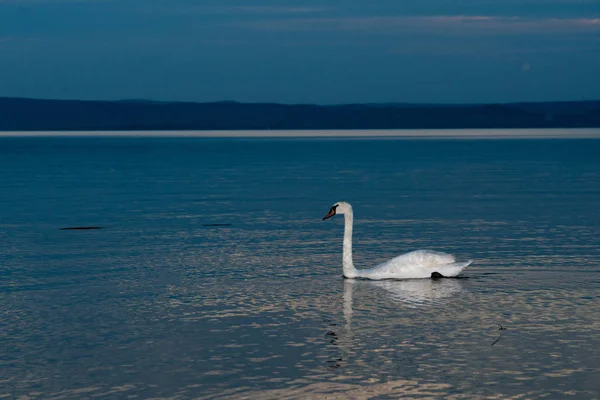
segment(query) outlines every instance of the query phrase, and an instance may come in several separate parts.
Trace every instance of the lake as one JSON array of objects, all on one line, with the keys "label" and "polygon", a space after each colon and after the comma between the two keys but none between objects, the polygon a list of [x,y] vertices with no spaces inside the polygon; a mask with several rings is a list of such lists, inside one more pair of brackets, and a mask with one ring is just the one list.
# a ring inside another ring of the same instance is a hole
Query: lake
[{"label": "lake", "polygon": [[[600,395],[600,138],[486,140],[479,138],[359,138],[27,137],[0,137],[0,398],[83,399],[87,398],[250,399],[316,398],[512,398],[591,399]],[[433,249],[475,261],[458,279],[386,281],[344,280],[341,265],[343,217],[320,221],[334,202],[349,201],[354,207],[354,256],[356,268],[367,268],[410,250]],[[85,226],[103,229],[60,230]]]}]

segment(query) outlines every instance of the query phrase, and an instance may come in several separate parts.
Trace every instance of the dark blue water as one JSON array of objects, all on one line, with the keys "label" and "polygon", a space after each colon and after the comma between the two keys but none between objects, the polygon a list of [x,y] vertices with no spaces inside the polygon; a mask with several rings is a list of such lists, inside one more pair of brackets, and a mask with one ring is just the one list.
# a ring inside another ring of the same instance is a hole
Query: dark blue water
[{"label": "dark blue water", "polygon": [[[598,398],[600,392],[600,140],[432,140],[113,138],[0,138],[0,397],[61,398],[251,398],[388,397],[525,398]],[[343,200],[353,203],[355,215],[355,265],[367,268],[401,253],[425,247],[476,260],[460,280],[375,282],[344,280],[341,275],[342,218],[320,221],[332,203]],[[101,226],[99,230],[58,230],[75,226]]]}]

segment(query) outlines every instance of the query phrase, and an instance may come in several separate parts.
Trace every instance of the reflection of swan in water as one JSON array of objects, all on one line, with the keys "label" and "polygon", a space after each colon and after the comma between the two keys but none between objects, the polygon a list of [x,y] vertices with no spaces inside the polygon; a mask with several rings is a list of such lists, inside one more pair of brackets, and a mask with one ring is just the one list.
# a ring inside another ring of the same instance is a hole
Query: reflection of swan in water
[{"label": "reflection of swan in water", "polygon": [[[342,354],[340,360],[349,361],[354,357],[356,347],[353,341],[356,340],[352,325],[354,310],[353,305],[355,296],[357,296],[357,303],[361,303],[358,309],[364,310],[370,306],[372,312],[378,308],[370,302],[360,301],[360,294],[376,291],[385,300],[399,301],[412,308],[434,305],[442,300],[451,301],[450,297],[463,290],[460,280],[456,279],[430,280],[406,280],[402,281],[396,280],[378,281],[366,280],[344,279],[343,298],[344,335],[338,347]],[[368,323],[358,324],[367,329],[371,336],[373,328],[373,320]],[[358,294],[354,291],[360,287]],[[381,321],[380,317],[376,319],[377,321]],[[371,314],[368,310],[366,314]],[[358,332],[362,331],[359,327]]]},{"label": "reflection of swan in water", "polygon": [[375,286],[383,289],[389,292],[391,298],[414,306],[432,304],[436,304],[442,299],[447,298],[462,291],[462,287],[458,279],[430,280],[421,280],[387,281],[368,282],[369,285]]},{"label": "reflection of swan in water", "polygon": [[374,287],[385,290],[386,294],[390,299],[404,303],[411,307],[417,307],[437,304],[442,300],[457,294],[464,290],[459,279],[427,280],[390,280],[380,281],[358,280],[346,279],[344,282],[344,317],[353,315],[353,291],[354,287]]},{"label": "reflection of swan in water", "polygon": [[425,250],[413,251],[396,257],[370,269],[358,270],[353,266],[352,250],[353,211],[351,205],[345,202],[338,202],[333,205],[328,214],[322,219],[324,220],[338,214],[345,214],[345,226],[343,244],[343,272],[345,277],[350,278],[362,277],[375,280],[388,279],[429,278],[434,274],[449,277],[457,276],[464,268],[471,264],[471,260],[463,262],[456,262],[454,256],[444,253]]}]

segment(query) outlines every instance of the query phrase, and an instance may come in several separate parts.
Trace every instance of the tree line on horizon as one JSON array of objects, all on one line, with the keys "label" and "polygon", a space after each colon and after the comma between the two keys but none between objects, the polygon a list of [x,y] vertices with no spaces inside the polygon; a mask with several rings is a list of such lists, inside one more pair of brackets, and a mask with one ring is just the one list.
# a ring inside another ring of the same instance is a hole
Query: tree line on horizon
[{"label": "tree line on horizon", "polygon": [[219,102],[204,103],[182,102],[164,102],[137,100],[111,101],[51,100],[20,98],[0,98],[0,131],[51,131],[148,130],[309,130],[344,129],[441,129],[506,128],[579,128],[600,127],[600,101],[449,105],[445,104],[357,104],[329,105]]}]

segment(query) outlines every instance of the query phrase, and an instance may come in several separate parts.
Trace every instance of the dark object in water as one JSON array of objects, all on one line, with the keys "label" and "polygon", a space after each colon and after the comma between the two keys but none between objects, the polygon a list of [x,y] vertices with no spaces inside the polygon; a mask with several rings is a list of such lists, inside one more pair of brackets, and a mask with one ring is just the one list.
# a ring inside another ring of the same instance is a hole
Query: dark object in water
[{"label": "dark object in water", "polygon": [[231,224],[204,224],[201,226],[208,227],[218,227],[227,226],[231,226]]},{"label": "dark object in water", "polygon": [[60,228],[60,230],[90,230],[103,229],[103,227],[95,226],[81,226],[77,227],[72,227]]},{"label": "dark object in water", "polygon": [[502,326],[503,325],[496,323],[498,324],[500,333],[497,339],[493,342],[491,346],[494,346],[500,339],[502,335],[502,331],[504,331],[507,329]]},{"label": "dark object in water", "polygon": [[431,279],[437,279],[446,278],[443,275],[438,272],[432,272],[431,275]]}]

